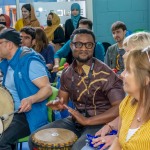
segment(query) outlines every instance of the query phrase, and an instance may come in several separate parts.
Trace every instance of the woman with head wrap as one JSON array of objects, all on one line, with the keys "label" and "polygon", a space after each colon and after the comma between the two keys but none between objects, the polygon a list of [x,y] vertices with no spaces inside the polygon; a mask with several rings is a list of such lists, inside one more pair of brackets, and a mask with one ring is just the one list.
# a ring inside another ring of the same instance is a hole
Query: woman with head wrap
[{"label": "woman with head wrap", "polygon": [[66,19],[65,26],[65,41],[67,42],[70,38],[71,35],[74,30],[74,29],[78,28],[79,24],[79,21],[82,19],[84,19],[84,17],[80,16],[80,5],[77,3],[73,3],[71,6],[71,18],[67,20]]},{"label": "woman with head wrap", "polygon": [[15,27],[15,29],[18,31],[20,31],[22,27],[23,28],[24,26],[39,27],[40,27],[40,24],[35,15],[34,9],[32,5],[30,4],[24,4],[21,9],[22,11],[22,17],[24,17],[20,19],[16,22]]},{"label": "woman with head wrap", "polygon": [[47,26],[44,30],[48,39],[49,43],[50,43],[54,46],[55,50],[61,49],[60,48],[65,41],[65,38],[63,29],[60,25],[60,19],[58,15],[52,12],[51,11],[48,15],[47,20]]},{"label": "woman with head wrap", "polygon": [[4,14],[0,14],[0,24],[2,24],[8,28],[10,28],[11,22],[10,17],[8,15]]}]

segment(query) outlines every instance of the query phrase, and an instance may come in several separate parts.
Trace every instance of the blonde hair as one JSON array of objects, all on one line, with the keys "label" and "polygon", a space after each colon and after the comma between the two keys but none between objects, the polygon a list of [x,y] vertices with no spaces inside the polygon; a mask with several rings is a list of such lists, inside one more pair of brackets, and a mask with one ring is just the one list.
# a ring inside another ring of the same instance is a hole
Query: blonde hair
[{"label": "blonde hair", "polygon": [[143,49],[144,48],[149,46],[150,44],[150,33],[146,32],[137,32],[139,33],[135,33],[129,36],[124,39],[123,44],[124,49],[128,49],[128,52],[125,53],[123,57],[124,59],[124,64],[126,61],[127,57],[130,51],[131,52],[133,50]]},{"label": "blonde hair", "polygon": [[[144,111],[142,115],[142,118],[146,121],[150,119],[150,47],[146,47],[148,48],[137,50],[135,50],[131,51],[127,58],[126,65],[126,70],[130,71],[130,65],[133,64],[134,66],[134,70],[133,70],[135,77],[137,83],[140,88],[140,100],[138,102],[139,108],[141,105],[144,106]],[[133,100],[132,103],[133,104],[137,101]]]},{"label": "blonde hair", "polygon": [[126,47],[130,49],[131,50],[143,49],[144,48],[150,45],[150,33],[146,32],[139,32],[137,33],[131,34],[131,35],[125,38],[123,42],[123,45],[126,49]]}]

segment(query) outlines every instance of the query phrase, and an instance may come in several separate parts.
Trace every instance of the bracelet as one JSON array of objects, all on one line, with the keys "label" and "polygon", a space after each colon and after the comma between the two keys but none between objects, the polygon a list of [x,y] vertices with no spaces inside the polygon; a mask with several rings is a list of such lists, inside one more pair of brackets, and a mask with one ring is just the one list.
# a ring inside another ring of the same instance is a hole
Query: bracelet
[{"label": "bracelet", "polygon": [[113,130],[113,128],[109,123],[105,124],[108,125],[111,130]]}]

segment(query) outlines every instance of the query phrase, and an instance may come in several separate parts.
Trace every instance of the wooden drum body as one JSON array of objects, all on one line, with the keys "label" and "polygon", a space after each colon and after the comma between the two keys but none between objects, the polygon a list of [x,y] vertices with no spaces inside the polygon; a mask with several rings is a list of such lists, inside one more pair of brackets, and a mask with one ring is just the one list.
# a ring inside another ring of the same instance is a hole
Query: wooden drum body
[{"label": "wooden drum body", "polygon": [[7,90],[2,87],[0,87],[0,134],[4,133],[2,132],[5,131],[7,129],[12,121],[13,117],[13,115],[9,116],[10,117],[5,120],[2,119],[5,114],[9,114],[13,112],[14,110],[14,105],[12,96],[10,94]]},{"label": "wooden drum body", "polygon": [[33,149],[40,150],[71,150],[71,148],[73,144],[77,139],[77,136],[71,131],[66,129],[56,128],[48,128],[50,129],[45,129],[41,130],[34,134],[33,134],[32,138],[33,144],[34,142],[35,148]]}]

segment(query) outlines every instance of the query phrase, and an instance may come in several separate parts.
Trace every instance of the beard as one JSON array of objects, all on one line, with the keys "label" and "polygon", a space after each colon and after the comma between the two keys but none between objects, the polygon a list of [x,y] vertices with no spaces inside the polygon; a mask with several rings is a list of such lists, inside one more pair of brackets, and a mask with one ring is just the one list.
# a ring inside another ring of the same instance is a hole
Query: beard
[{"label": "beard", "polygon": [[[85,52],[81,51],[80,52],[77,56],[74,56],[74,57],[78,62],[85,63],[93,57],[93,54],[88,52],[89,51],[83,51]],[[81,54],[86,54],[87,56],[85,57],[81,57],[80,54],[83,55]]]},{"label": "beard", "polygon": [[87,57],[83,59],[84,58],[80,58],[79,56],[75,58],[78,62],[85,63],[89,60],[91,59],[91,57]]}]

